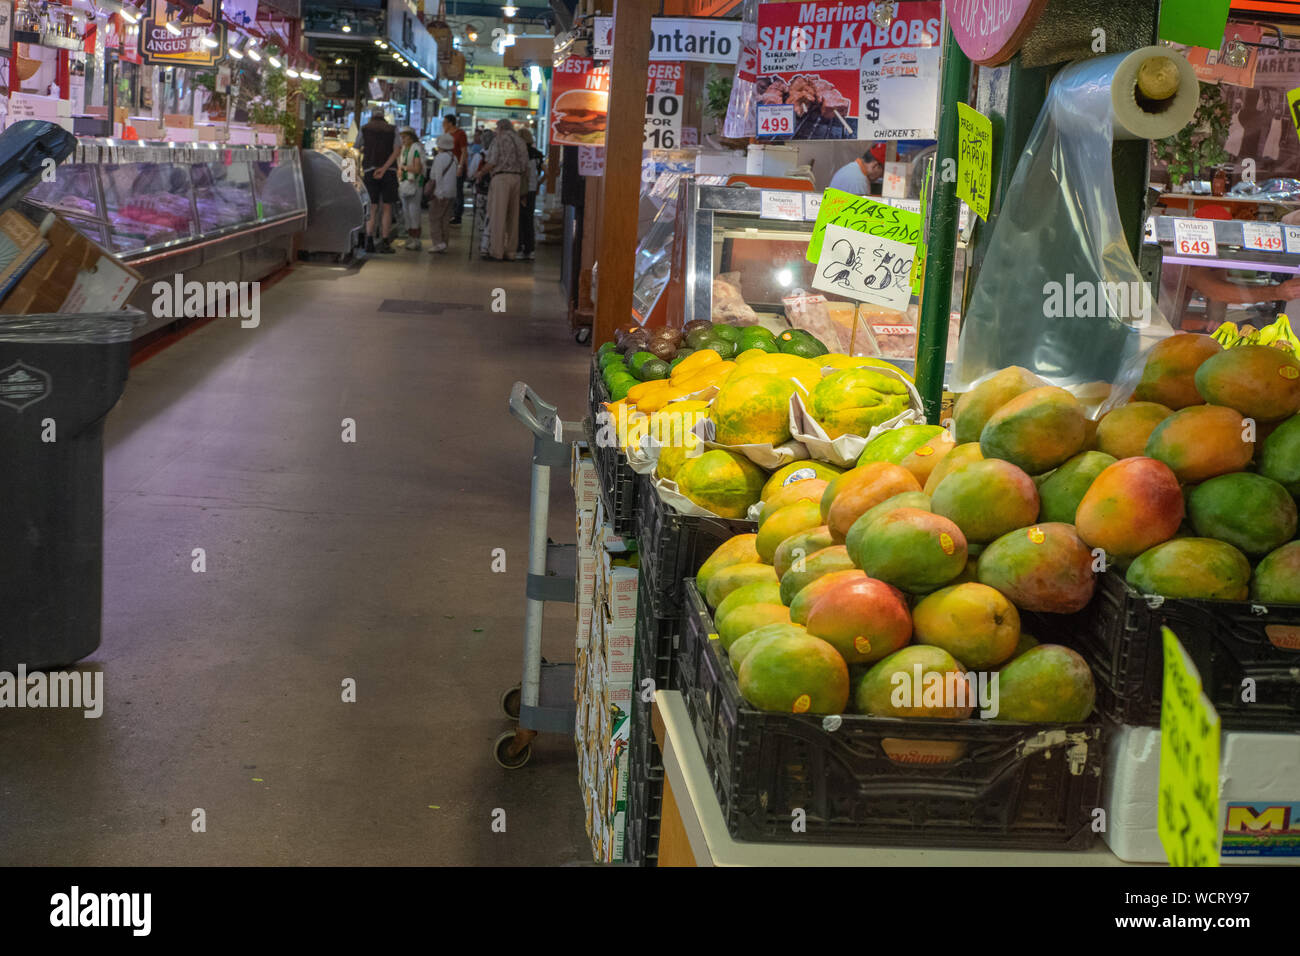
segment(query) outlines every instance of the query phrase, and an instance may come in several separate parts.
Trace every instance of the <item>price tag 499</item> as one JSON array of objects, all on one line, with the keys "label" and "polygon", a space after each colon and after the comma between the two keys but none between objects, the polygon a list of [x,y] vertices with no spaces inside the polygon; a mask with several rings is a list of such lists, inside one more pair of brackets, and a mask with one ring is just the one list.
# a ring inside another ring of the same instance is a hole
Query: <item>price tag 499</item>
[{"label": "price tag 499", "polygon": [[758,136],[792,136],[794,132],[795,120],[793,106],[788,104],[758,104],[756,118]]},{"label": "price tag 499", "polygon": [[1175,250],[1178,255],[1217,256],[1217,249],[1213,220],[1186,219],[1175,219]]}]

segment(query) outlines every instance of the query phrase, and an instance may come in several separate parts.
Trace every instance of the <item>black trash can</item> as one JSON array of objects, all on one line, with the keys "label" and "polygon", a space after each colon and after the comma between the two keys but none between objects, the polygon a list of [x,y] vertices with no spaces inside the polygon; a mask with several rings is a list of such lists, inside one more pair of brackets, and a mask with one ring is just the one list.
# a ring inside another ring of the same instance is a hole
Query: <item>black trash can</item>
[{"label": "black trash can", "polygon": [[103,534],[103,422],[123,391],[128,372],[132,331],[145,318],[136,310],[104,314],[0,316],[0,544],[0,671],[13,672],[20,662],[30,670],[70,665],[93,652],[100,644]]}]

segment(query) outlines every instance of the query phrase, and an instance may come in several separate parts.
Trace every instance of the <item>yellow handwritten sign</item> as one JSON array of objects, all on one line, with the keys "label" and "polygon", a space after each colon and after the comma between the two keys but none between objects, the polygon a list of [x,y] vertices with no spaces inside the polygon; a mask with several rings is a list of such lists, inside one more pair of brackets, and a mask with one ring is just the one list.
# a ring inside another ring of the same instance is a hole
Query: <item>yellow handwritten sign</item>
[{"label": "yellow handwritten sign", "polygon": [[919,214],[861,196],[834,189],[827,189],[822,198],[806,255],[808,262],[817,263],[820,259],[822,245],[827,225],[835,225],[854,231],[915,246],[921,237],[921,218]]},{"label": "yellow handwritten sign", "polygon": [[991,196],[993,174],[992,169],[993,139],[991,121],[970,106],[958,103],[959,140],[957,196],[968,204],[980,218],[987,221]]},{"label": "yellow handwritten sign", "polygon": [[1291,117],[1298,136],[1300,136],[1300,88],[1288,91],[1287,98],[1288,107]]},{"label": "yellow handwritten sign", "polygon": [[1199,673],[1174,633],[1168,627],[1163,627],[1164,672],[1161,711],[1161,740],[1157,831],[1171,866],[1219,866],[1219,833],[1218,820],[1220,744],[1220,718],[1203,691]]}]

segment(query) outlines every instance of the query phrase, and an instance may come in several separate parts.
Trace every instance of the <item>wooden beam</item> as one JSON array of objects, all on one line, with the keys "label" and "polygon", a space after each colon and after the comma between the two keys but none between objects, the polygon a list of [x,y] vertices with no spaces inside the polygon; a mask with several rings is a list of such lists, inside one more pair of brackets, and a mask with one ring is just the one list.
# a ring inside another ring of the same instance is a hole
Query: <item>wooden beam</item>
[{"label": "wooden beam", "polygon": [[649,49],[651,41],[651,17],[660,5],[652,0],[615,0],[614,11],[613,49],[605,153],[605,170],[597,251],[598,278],[595,322],[591,347],[612,339],[615,328],[631,320],[633,301],[633,273],[636,243]]}]

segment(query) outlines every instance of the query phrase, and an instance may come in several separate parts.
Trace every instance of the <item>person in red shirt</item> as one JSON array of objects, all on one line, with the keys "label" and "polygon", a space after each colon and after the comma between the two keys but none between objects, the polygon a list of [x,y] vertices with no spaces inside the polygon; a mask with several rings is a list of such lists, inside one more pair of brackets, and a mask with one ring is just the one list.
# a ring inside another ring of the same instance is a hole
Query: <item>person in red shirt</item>
[{"label": "person in red shirt", "polygon": [[459,128],[457,116],[453,114],[446,114],[443,120],[444,133],[452,135],[454,145],[453,153],[458,165],[456,199],[451,224],[461,224],[464,205],[463,192],[468,160],[468,140],[464,131]]}]

